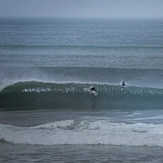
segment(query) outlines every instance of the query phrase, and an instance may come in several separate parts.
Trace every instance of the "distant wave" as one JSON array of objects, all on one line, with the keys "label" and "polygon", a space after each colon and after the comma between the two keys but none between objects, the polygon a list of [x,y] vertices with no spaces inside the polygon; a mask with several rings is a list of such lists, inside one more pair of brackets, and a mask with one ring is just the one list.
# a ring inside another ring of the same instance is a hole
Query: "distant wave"
[{"label": "distant wave", "polygon": [[14,45],[14,44],[12,45],[0,45],[0,48],[5,49],[5,48],[10,49],[8,48],[13,49],[29,49],[27,48],[34,49],[41,49],[39,48],[44,49],[163,49],[163,46],[153,46],[137,45],[127,45],[129,46],[123,45],[121,45],[117,46],[119,45],[113,46],[115,45],[108,46],[104,46],[100,45],[102,46],[96,45],[98,46],[94,45],[91,46],[87,45],[20,45],[22,44],[18,45]]},{"label": "distant wave", "polygon": [[[136,109],[140,108],[147,109],[154,107],[163,109],[163,101],[162,103],[163,95],[163,89],[149,88],[131,86],[127,86],[122,92],[120,85],[99,84],[95,83],[48,83],[33,81],[28,81],[26,82],[20,82],[10,85],[3,89],[0,93],[0,107],[3,108],[20,107],[24,107],[28,108],[31,107],[35,108],[39,107],[50,108],[64,108],[75,109],[73,108],[88,109],[93,107],[100,109],[104,108],[106,109],[111,108],[109,109],[120,108],[120,109],[127,108]],[[96,89],[96,94],[93,94],[90,90],[93,85]]]},{"label": "distant wave", "polygon": [[15,144],[48,145],[65,144],[63,145],[72,144],[76,145],[81,144],[89,144],[93,145],[104,144],[120,145],[131,146],[147,146],[149,147],[154,146],[158,146],[163,147],[163,124],[155,124],[137,123],[133,124],[117,123],[113,123],[106,119],[107,120],[97,120],[93,121],[85,120],[68,120],[52,122],[50,123],[32,127],[21,127],[9,125],[0,124],[0,140],[11,143]]}]

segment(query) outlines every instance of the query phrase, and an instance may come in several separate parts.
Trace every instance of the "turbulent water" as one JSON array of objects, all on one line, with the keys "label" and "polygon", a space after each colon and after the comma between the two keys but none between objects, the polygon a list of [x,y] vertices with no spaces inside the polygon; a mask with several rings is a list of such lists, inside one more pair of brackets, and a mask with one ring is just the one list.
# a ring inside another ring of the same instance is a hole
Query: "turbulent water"
[{"label": "turbulent water", "polygon": [[[0,150],[1,156],[0,161],[16,161],[29,162],[33,161],[66,162],[115,162],[119,161],[124,162],[139,161],[158,162],[162,162],[163,136],[163,46],[163,20],[113,20],[57,19],[1,19],[0,20],[0,143],[2,148]],[[125,89],[120,88],[123,80],[126,84]],[[95,88],[95,92],[90,91],[93,86]],[[20,156],[24,154],[23,158]]]}]

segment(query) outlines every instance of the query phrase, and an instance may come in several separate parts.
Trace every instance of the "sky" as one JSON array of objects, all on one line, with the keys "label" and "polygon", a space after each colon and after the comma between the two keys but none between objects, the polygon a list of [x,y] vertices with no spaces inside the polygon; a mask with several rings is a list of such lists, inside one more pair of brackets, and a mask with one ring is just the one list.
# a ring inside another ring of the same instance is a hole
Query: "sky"
[{"label": "sky", "polygon": [[0,17],[56,17],[63,17],[84,18],[163,18],[163,0],[0,0]]}]

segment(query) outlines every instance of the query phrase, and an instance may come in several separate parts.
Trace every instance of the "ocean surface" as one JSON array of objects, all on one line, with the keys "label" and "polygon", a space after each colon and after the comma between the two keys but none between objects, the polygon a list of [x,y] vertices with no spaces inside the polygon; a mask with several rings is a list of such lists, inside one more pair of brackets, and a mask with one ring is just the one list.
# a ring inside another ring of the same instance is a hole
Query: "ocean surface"
[{"label": "ocean surface", "polygon": [[[163,19],[43,19],[32,19],[0,18],[0,162],[56,162],[60,163],[73,162],[126,162],[134,162],[163,163]],[[123,81],[127,84],[122,91],[121,85]],[[95,93],[91,92],[92,86],[96,89]]]}]

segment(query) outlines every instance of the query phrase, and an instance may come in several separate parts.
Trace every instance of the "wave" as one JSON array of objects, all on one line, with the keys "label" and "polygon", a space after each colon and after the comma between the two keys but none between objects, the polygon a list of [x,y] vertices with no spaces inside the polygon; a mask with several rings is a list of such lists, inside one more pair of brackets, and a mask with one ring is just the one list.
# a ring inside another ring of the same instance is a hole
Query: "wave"
[{"label": "wave", "polygon": [[133,95],[146,96],[159,95],[157,96],[163,95],[163,89],[149,88],[142,87],[128,86],[124,88],[124,90],[123,92],[120,88],[122,87],[119,85],[110,85],[106,83],[107,84],[89,83],[77,83],[73,82],[69,83],[57,83],[47,82],[29,81],[25,81],[23,82],[19,82],[6,87],[0,92],[18,92],[16,91],[25,92],[31,92],[29,93],[35,92],[39,93],[44,92],[55,92],[72,93],[76,93],[74,92],[81,93],[90,93],[90,89],[94,84],[94,88],[95,86],[97,92],[101,93],[105,93],[113,96],[122,95],[120,94],[127,95]]},{"label": "wave", "polygon": [[17,44],[10,45],[4,44],[6,45],[0,45],[0,48],[3,49],[30,49],[28,48],[33,49],[163,49],[163,46],[150,46],[134,45],[129,46],[124,45],[124,46],[122,45],[116,46],[112,45],[110,46],[106,46],[100,45],[102,46],[96,45],[89,46],[87,45],[23,45],[19,44],[15,45]]},{"label": "wave", "polygon": [[[88,109],[92,108],[101,109],[132,109],[150,109],[148,108],[163,109],[163,104],[162,100],[163,96],[163,89],[149,88],[130,86],[125,87],[122,91],[120,85],[115,85],[92,83],[51,83],[32,81],[27,81],[25,82],[20,82],[10,85],[3,89],[0,93],[0,108],[38,108],[43,107],[44,109],[51,108],[55,108],[55,109],[59,108],[80,109]],[[91,87],[95,87],[96,91],[91,93]]]},{"label": "wave", "polygon": [[108,83],[114,85],[120,84],[123,80],[124,81],[129,85],[133,85],[139,87],[159,88],[163,88],[162,79],[163,81],[162,70],[160,69],[145,69],[115,68],[109,68],[87,67],[36,67],[4,67],[1,69],[0,78],[0,90],[1,90],[6,86],[10,85],[17,82],[26,81],[32,81],[53,82],[58,82],[56,83],[63,82],[68,83],[72,82],[93,83],[93,82],[100,83]]},{"label": "wave", "polygon": [[137,123],[133,124],[117,123],[113,123],[106,119],[107,120],[98,120],[94,121],[82,120],[68,120],[52,122],[50,123],[32,127],[21,127],[9,125],[0,124],[0,140],[11,143],[18,144],[43,145],[72,144],[78,145],[79,144],[89,144],[93,145],[102,144],[122,145],[129,146],[158,146],[163,147],[163,124],[153,124]]}]

